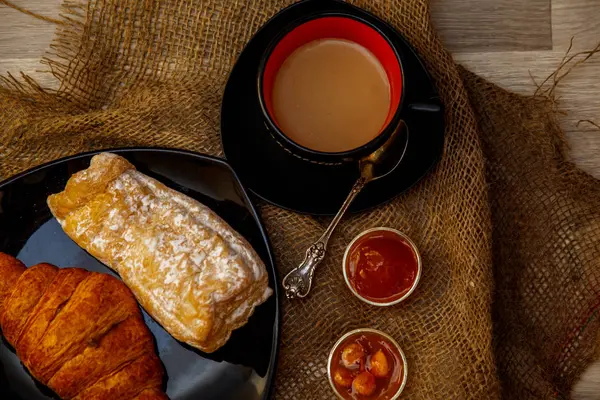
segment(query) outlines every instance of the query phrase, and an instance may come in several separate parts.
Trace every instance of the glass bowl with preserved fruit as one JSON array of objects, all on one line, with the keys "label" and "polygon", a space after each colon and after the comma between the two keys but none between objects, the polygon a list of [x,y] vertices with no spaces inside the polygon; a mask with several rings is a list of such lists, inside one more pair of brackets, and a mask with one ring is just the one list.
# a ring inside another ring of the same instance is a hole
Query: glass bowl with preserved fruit
[{"label": "glass bowl with preserved fruit", "polygon": [[362,328],[347,333],[337,341],[330,352],[327,369],[330,384],[337,397],[344,400],[393,400],[397,399],[405,387],[408,373],[406,357],[397,342],[390,336],[383,332],[374,329]]}]

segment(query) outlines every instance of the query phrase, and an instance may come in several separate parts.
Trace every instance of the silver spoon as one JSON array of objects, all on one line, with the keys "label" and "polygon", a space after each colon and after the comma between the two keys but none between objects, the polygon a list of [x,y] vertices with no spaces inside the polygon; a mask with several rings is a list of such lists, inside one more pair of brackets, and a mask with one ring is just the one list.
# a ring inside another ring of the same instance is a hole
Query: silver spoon
[{"label": "silver spoon", "polygon": [[[355,198],[368,183],[386,176],[397,168],[404,156],[408,141],[408,130],[404,129],[405,123],[401,120],[398,127],[382,145],[372,153],[359,161],[360,176],[353,186],[351,191],[335,216],[321,237],[308,248],[303,262],[284,277],[282,284],[287,298],[303,298],[307,296],[310,290],[314,273],[317,266],[325,257],[328,242],[336,227]],[[402,130],[406,131],[407,137],[398,153],[392,154],[388,151],[395,143]]]}]

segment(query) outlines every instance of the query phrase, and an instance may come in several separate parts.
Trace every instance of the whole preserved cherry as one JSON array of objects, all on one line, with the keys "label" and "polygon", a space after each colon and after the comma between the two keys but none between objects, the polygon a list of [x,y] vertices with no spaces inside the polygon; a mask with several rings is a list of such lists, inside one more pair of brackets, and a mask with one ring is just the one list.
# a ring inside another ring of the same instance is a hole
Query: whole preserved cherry
[{"label": "whole preserved cherry", "polygon": [[362,372],[353,380],[352,385],[354,391],[359,394],[365,396],[370,396],[375,392],[376,388],[376,384],[375,377],[370,373],[366,371]]}]

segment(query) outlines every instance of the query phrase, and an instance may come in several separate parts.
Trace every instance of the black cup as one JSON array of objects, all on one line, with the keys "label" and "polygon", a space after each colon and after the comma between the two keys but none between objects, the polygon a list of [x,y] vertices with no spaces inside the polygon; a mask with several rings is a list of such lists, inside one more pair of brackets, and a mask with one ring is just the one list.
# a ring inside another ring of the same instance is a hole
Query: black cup
[{"label": "black cup", "polygon": [[[382,145],[395,131],[403,126],[400,115],[402,107],[403,93],[403,70],[401,60],[390,39],[375,25],[353,15],[338,12],[316,14],[293,22],[274,39],[263,56],[260,64],[258,78],[258,96],[266,124],[275,140],[288,151],[297,156],[310,162],[338,164],[353,162],[369,155]],[[305,44],[315,40],[333,38],[348,40],[364,47],[373,53],[385,69],[390,85],[390,108],[384,125],[377,136],[362,146],[342,152],[322,152],[305,147],[293,141],[279,127],[274,116],[272,104],[272,90],[277,73],[285,60],[297,49]]]}]

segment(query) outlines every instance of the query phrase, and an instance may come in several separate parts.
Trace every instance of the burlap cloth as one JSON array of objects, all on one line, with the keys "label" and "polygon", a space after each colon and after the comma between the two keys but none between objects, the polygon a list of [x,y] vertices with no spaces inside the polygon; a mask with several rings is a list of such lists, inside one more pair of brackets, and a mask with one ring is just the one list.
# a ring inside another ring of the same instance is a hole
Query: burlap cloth
[{"label": "burlap cloth", "polygon": [[[406,35],[427,64],[446,107],[446,141],[443,159],[434,171],[416,187],[383,207],[346,218],[338,229],[325,262],[316,273],[316,285],[307,301],[282,301],[281,349],[274,390],[276,399],[332,399],[326,376],[326,359],[333,341],[352,328],[367,326],[382,329],[397,338],[409,357],[409,379],[404,398],[411,399],[544,399],[567,398],[570,387],[595,352],[599,283],[600,187],[597,181],[578,170],[564,158],[563,137],[549,102],[507,93],[456,66],[436,35],[430,22],[427,0],[362,0],[355,3],[381,16]],[[58,91],[44,90],[31,81],[17,84],[9,77],[0,90],[0,175],[1,179],[43,162],[87,150],[121,146],[166,146],[222,155],[219,137],[219,107],[227,76],[241,49],[263,22],[291,1],[263,0],[170,0],[93,0],[88,4],[65,0],[62,24],[46,61],[61,84]],[[419,288],[406,304],[384,309],[367,306],[353,297],[343,283],[340,267],[343,249],[352,237],[367,227],[387,225],[409,233],[423,252],[424,272]],[[274,247],[280,276],[301,261],[306,246],[317,237],[329,221],[299,215],[262,203],[260,208]]]}]

